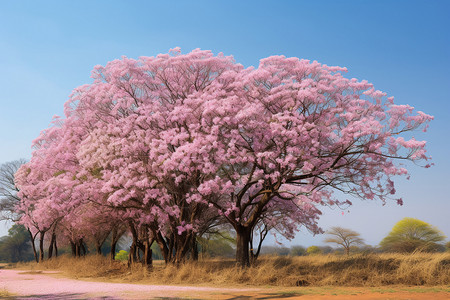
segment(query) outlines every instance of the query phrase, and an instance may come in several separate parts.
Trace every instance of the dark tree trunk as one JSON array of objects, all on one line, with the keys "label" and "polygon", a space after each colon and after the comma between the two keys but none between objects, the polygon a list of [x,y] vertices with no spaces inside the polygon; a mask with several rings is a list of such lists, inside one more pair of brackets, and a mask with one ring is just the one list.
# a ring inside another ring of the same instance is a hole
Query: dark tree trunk
[{"label": "dark tree trunk", "polygon": [[176,242],[175,235],[172,233],[170,236],[170,237],[167,242],[168,248],[168,262],[174,262],[174,250],[176,246]]},{"label": "dark tree trunk", "polygon": [[130,250],[128,260],[128,267],[130,267],[134,264],[135,264],[137,260],[136,251],[137,253],[137,248],[135,242],[133,242],[130,248]]},{"label": "dark tree trunk", "polygon": [[151,246],[153,242],[153,240],[150,242],[148,238],[144,241],[144,258],[143,262],[145,266],[150,267],[152,266],[152,253]]},{"label": "dark tree trunk", "polygon": [[138,243],[138,237],[136,229],[132,221],[130,219],[128,223],[129,227],[129,228],[132,234],[133,241],[131,246],[130,249],[128,260],[128,267],[130,267],[137,261]]},{"label": "dark tree trunk", "polygon": [[72,256],[75,257],[77,256],[77,253],[76,248],[77,248],[75,243],[71,241],[70,242],[72,252]]},{"label": "dark tree trunk", "polygon": [[103,254],[101,250],[102,247],[109,235],[109,232],[108,234],[104,234],[99,236],[100,237],[95,238],[96,250],[96,251],[98,255],[102,255]]},{"label": "dark tree trunk", "polygon": [[97,239],[96,242],[96,251],[97,255],[102,255],[102,251],[101,250],[102,244],[99,243]]},{"label": "dark tree trunk", "polygon": [[39,243],[40,253],[39,262],[42,262],[44,259],[44,242],[45,230],[44,232],[40,232],[40,239]]},{"label": "dark tree trunk", "polygon": [[30,229],[28,227],[27,229],[30,236],[33,252],[36,262],[38,263],[39,261],[36,249],[35,242],[35,237],[37,237],[32,235],[34,234],[32,234]]},{"label": "dark tree trunk", "polygon": [[82,239],[80,242],[80,247],[83,253],[83,254],[81,255],[86,256],[87,252],[87,250],[83,241]]},{"label": "dark tree trunk", "polygon": [[56,236],[54,232],[53,231],[52,235],[48,250],[48,259],[52,258],[55,244]]},{"label": "dark tree trunk", "polygon": [[79,243],[76,243],[75,246],[75,255],[76,257],[80,257],[80,250]]},{"label": "dark tree trunk", "polygon": [[117,228],[114,228],[112,232],[111,245],[110,255],[110,259],[112,262],[115,258],[116,247],[118,240],[118,233]]},{"label": "dark tree trunk", "polygon": [[52,241],[49,245],[48,250],[48,259],[51,259],[53,255],[53,243]]},{"label": "dark tree trunk", "polygon": [[191,232],[189,233],[185,233],[182,235],[178,235],[174,236],[174,239],[176,239],[175,250],[175,263],[178,264],[182,263],[185,261],[186,257],[190,250],[192,250],[192,241],[195,237],[193,233]]},{"label": "dark tree trunk", "polygon": [[256,254],[254,251],[255,250],[253,244],[253,229],[250,236],[250,263],[253,264],[254,264],[259,256],[261,250],[262,244],[269,231],[266,225],[264,225],[264,228],[260,231],[259,235],[259,239],[258,246],[256,250]]},{"label": "dark tree trunk", "polygon": [[156,241],[159,247],[164,258],[166,265],[169,261],[169,252],[167,244],[164,238],[160,232],[159,231],[157,232],[153,232],[154,236],[156,237]]},{"label": "dark tree trunk", "polygon": [[250,266],[249,247],[250,240],[252,231],[251,228],[242,226],[243,225],[236,225],[235,229],[236,231],[237,236],[236,245],[236,261],[241,267],[245,268]]},{"label": "dark tree trunk", "polygon": [[56,238],[55,236],[54,243],[55,257],[58,257],[58,250]]},{"label": "dark tree trunk", "polygon": [[192,241],[191,255],[191,259],[194,261],[198,261],[199,256],[198,253],[198,249],[197,240],[196,236],[193,236]]}]

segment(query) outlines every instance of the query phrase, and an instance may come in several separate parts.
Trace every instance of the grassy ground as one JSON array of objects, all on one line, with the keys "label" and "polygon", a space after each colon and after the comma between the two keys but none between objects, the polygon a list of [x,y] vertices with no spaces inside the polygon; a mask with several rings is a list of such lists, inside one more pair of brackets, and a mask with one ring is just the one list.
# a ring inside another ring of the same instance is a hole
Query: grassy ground
[{"label": "grassy ground", "polygon": [[165,266],[161,261],[155,261],[152,269],[143,268],[140,264],[128,269],[125,263],[115,261],[111,263],[108,259],[100,256],[89,256],[77,259],[65,256],[60,257],[38,264],[34,263],[18,264],[14,267],[33,271],[44,270],[57,270],[62,271],[64,275],[74,278],[92,279],[119,282],[127,282],[161,284],[174,284],[215,285],[219,286],[234,285],[270,286],[287,287],[299,286],[316,287],[326,286],[345,287],[423,286],[437,286],[449,288],[450,284],[450,253],[416,253],[407,255],[401,254],[376,254],[347,256],[327,255],[296,257],[262,257],[256,265],[246,269],[242,269],[236,266],[232,260],[207,260],[196,262],[191,262],[178,266],[171,265]]}]

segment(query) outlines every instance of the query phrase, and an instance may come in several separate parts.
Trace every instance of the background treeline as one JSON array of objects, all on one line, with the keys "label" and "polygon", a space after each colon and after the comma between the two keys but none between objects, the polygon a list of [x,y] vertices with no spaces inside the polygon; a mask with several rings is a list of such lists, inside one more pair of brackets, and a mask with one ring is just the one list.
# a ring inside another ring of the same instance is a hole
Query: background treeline
[{"label": "background treeline", "polygon": [[[24,226],[15,224],[9,231],[9,235],[0,237],[0,262],[9,262],[30,261],[34,259],[30,237]],[[235,253],[235,238],[227,232],[214,233],[198,240],[199,253],[200,259],[219,258],[233,258]],[[264,256],[303,256],[326,255],[330,254],[339,255],[345,255],[346,251],[343,247],[321,246],[312,246],[306,247],[299,245],[293,245],[289,247],[280,245],[274,246],[262,246],[260,253]],[[420,247],[407,249],[409,251],[393,251],[392,249],[381,246],[361,245],[354,245],[350,247],[350,254],[368,254],[396,252],[408,253],[425,251],[438,253],[447,251],[450,252],[450,242],[432,244],[422,241],[422,245],[428,245],[427,248]],[[114,259],[127,260],[130,247],[132,243],[132,238],[127,235],[123,235],[119,240],[114,255]],[[111,249],[111,237],[109,236],[101,247],[101,253],[104,257],[110,255]],[[152,259],[157,260],[165,260],[157,244],[156,243],[151,246],[152,252]],[[88,254],[98,254],[95,243],[84,245]],[[69,246],[59,248],[59,254],[71,254],[72,250]],[[396,247],[403,245],[406,249],[411,243],[411,241],[406,241],[396,240]],[[123,256],[118,256],[120,251]],[[47,250],[44,255],[48,256]]]}]

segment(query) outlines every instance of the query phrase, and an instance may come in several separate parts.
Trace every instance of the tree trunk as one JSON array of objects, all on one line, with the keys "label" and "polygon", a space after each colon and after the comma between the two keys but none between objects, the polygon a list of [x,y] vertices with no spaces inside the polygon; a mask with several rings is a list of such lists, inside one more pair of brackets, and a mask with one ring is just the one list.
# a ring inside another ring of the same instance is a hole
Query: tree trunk
[{"label": "tree trunk", "polygon": [[101,250],[102,244],[99,244],[101,243],[97,240],[95,241],[96,243],[96,249],[97,255],[102,255],[102,251]]},{"label": "tree trunk", "polygon": [[80,241],[77,241],[75,244],[75,249],[76,257],[80,257],[81,255],[81,245]]},{"label": "tree trunk", "polygon": [[128,223],[130,231],[132,235],[133,241],[131,246],[130,249],[128,260],[128,267],[131,267],[137,260],[138,244],[138,235],[135,227],[132,221],[130,220],[129,219]]},{"label": "tree trunk", "polygon": [[152,253],[151,246],[153,242],[153,240],[150,242],[148,238],[144,241],[144,260],[143,262],[145,266],[150,267],[152,266]]},{"label": "tree trunk", "polygon": [[56,238],[55,236],[54,243],[55,257],[58,257],[58,249],[56,239]]},{"label": "tree trunk", "polygon": [[130,268],[136,262],[137,258],[136,254],[137,248],[135,243],[134,240],[130,248],[128,260],[128,267]]},{"label": "tree trunk", "polygon": [[83,254],[83,256],[86,256],[87,252],[87,250],[83,241],[82,239],[80,242],[80,246],[82,250]]},{"label": "tree trunk", "polygon": [[76,245],[74,242],[70,241],[71,248],[72,252],[72,256],[75,257],[77,256]]},{"label": "tree trunk", "polygon": [[236,245],[236,261],[241,267],[245,268],[250,266],[249,251],[249,245],[251,234],[251,228],[242,226],[243,225],[237,225],[235,228],[237,236]]},{"label": "tree trunk", "polygon": [[52,258],[53,254],[54,246],[56,237],[55,233],[52,233],[52,235],[48,250],[48,259]]},{"label": "tree trunk", "polygon": [[198,256],[199,258],[198,251],[197,240],[196,236],[193,236],[192,241],[191,255],[191,259],[194,261],[198,261]]},{"label": "tree trunk", "polygon": [[32,235],[34,234],[32,234],[30,229],[28,227],[27,229],[30,236],[33,252],[36,262],[38,263],[39,261],[36,249],[35,242],[35,236]]},{"label": "tree trunk", "polygon": [[45,230],[44,232],[40,232],[40,242],[39,240],[40,255],[39,262],[42,262],[44,259],[44,242]]},{"label": "tree trunk", "polygon": [[169,261],[169,252],[167,244],[164,238],[160,232],[158,230],[157,234],[155,231],[154,234],[155,238],[156,236],[156,241],[159,247],[164,258],[166,265]]},{"label": "tree trunk", "polygon": [[254,250],[255,250],[253,246],[253,229],[250,236],[250,263],[253,264],[254,264],[259,256],[261,250],[262,244],[269,231],[266,225],[264,225],[264,228],[260,231],[259,238],[258,246],[255,254]]},{"label": "tree trunk", "polygon": [[112,262],[115,258],[116,246],[118,241],[117,234],[118,236],[118,232],[116,228],[114,228],[112,232],[111,245],[110,255],[110,259]]}]

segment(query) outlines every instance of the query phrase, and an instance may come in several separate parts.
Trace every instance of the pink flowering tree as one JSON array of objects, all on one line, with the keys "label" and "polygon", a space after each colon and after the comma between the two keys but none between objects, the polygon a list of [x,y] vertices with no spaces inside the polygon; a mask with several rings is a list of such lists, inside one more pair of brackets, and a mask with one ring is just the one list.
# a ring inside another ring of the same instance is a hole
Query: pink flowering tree
[{"label": "pink flowering tree", "polygon": [[[104,67],[97,67],[93,73],[94,83],[77,89],[66,106],[66,116],[79,119],[84,127],[90,123],[89,133],[81,143],[77,156],[82,170],[76,177],[87,178],[86,182],[99,182],[100,190],[106,197],[107,204],[126,211],[130,219],[130,227],[147,227],[160,246],[167,260],[182,261],[188,252],[194,248],[196,234],[206,216],[211,214],[208,210],[213,211],[205,201],[194,201],[186,196],[203,180],[200,171],[183,170],[174,164],[175,160],[168,159],[182,144],[177,143],[177,135],[185,133],[186,122],[177,122],[175,114],[184,112],[178,110],[186,98],[193,93],[199,93],[213,83],[222,74],[231,69],[241,70],[241,66],[235,64],[230,57],[219,56],[215,57],[208,51],[196,50],[187,55],[181,55],[176,48],[171,55],[161,55],[151,58],[142,58],[138,61],[126,58],[109,63]],[[131,233],[141,231],[134,228]]]},{"label": "pink flowering tree", "polygon": [[[133,249],[157,241],[167,261],[182,262],[195,245],[196,235],[220,218],[230,224],[237,233],[236,260],[242,266],[249,266],[255,230],[270,228],[291,239],[301,225],[314,233],[322,232],[317,223],[321,206],[351,205],[350,201],[339,201],[333,192],[337,191],[365,199],[378,199],[385,202],[395,194],[393,177],[408,174],[401,161],[426,162],[425,142],[416,140],[408,133],[418,129],[425,129],[432,117],[405,105],[395,105],[393,100],[367,82],[343,78],[344,68],[327,66],[305,60],[275,56],[261,60],[259,67],[245,69],[231,58],[196,49],[187,55],[174,48],[170,53],[136,60],[123,58],[95,68],[93,74],[94,82],[76,89],[65,107],[64,131],[37,155],[48,159],[40,165],[37,158],[30,162],[32,171],[26,175],[30,182],[43,182],[35,199],[44,199],[60,213],[82,205],[83,201],[91,201],[120,212],[133,236]],[[32,197],[33,183],[27,185],[23,194]]]},{"label": "pink flowering tree", "polygon": [[340,202],[333,195],[334,189],[363,199],[379,199],[383,202],[395,193],[393,176],[407,174],[407,170],[394,161],[408,160],[417,162],[427,160],[424,141],[418,141],[413,138],[405,139],[406,133],[425,126],[433,118],[421,112],[413,114],[412,107],[405,105],[394,105],[392,97],[385,100],[385,94],[375,90],[371,84],[343,77],[344,68],[330,67],[309,61],[276,56],[261,60],[259,68],[226,73],[221,80],[216,80],[205,92],[194,94],[184,102],[183,113],[178,113],[179,118],[184,118],[188,128],[184,134],[173,135],[181,146],[171,155],[172,163],[192,171],[201,171],[204,179],[192,195],[192,199],[207,202],[232,224],[237,234],[237,261],[243,266],[249,265],[249,244],[252,232],[270,206],[276,210],[286,210],[291,219],[317,231],[315,214],[319,214],[318,207],[324,205],[351,205],[350,201]]}]

